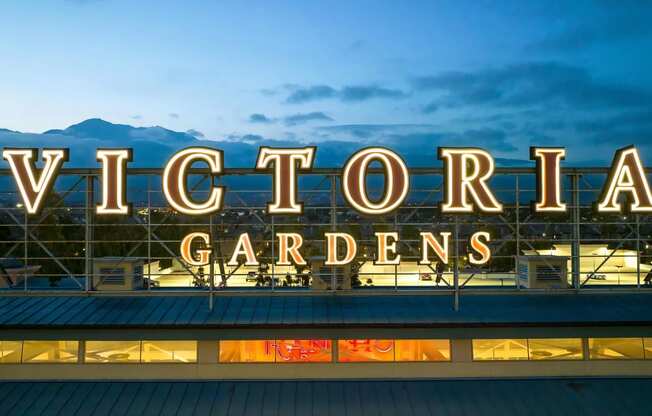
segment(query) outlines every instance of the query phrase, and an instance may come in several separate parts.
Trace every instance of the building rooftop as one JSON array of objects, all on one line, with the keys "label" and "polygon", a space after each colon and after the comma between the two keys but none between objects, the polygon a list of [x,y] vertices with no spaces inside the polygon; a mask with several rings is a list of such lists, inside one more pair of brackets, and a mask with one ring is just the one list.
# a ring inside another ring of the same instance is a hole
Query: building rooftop
[{"label": "building rooftop", "polygon": [[75,296],[69,295],[47,296],[0,296],[0,328],[133,328],[152,327],[188,328],[269,327],[277,326],[290,327],[392,326],[439,327],[480,326],[595,325],[652,325],[652,293],[585,293],[581,294],[533,294],[465,295],[460,298],[460,310],[455,312],[452,307],[453,298],[449,295],[281,295],[242,295],[214,296],[214,310],[209,310],[207,296],[160,295],[144,296]]},{"label": "building rooftop", "polygon": [[[524,414],[531,415],[593,415],[597,414],[624,415],[652,415],[652,401],[648,399],[652,384],[651,379],[513,379],[509,380],[468,380],[340,381],[259,381],[159,382],[0,382],[0,414],[79,415],[142,414],[173,415],[177,414],[226,415],[272,414],[299,415],[468,415]],[[541,400],[542,396],[551,400]]]}]

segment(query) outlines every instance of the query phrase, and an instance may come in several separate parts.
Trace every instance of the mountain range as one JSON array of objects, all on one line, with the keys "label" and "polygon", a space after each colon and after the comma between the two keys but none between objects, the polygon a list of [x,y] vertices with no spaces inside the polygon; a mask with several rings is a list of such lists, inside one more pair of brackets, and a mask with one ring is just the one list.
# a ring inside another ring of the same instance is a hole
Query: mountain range
[{"label": "mountain range", "polygon": [[[0,147],[62,147],[70,149],[70,161],[64,166],[71,167],[96,167],[95,152],[97,148],[111,148],[128,147],[133,149],[134,157],[131,167],[161,167],[176,150],[191,146],[206,146],[224,150],[225,167],[254,167],[259,146],[295,147],[318,143],[315,165],[321,167],[341,167],[349,156],[358,149],[370,145],[367,143],[348,139],[340,140],[328,140],[310,143],[294,140],[284,140],[268,139],[255,135],[248,135],[219,140],[209,140],[195,136],[187,132],[178,132],[158,126],[150,127],[137,127],[121,124],[116,124],[97,118],[92,118],[70,126],[64,129],[53,129],[40,133],[26,133],[0,128]],[[433,140],[431,149],[405,142],[386,144],[400,154],[409,166],[439,166],[440,162],[436,159],[436,147],[440,144]],[[497,165],[505,166],[522,166],[531,164],[526,157],[522,159],[496,158]],[[445,143],[454,147],[457,143]],[[7,162],[2,161],[4,167]]]}]

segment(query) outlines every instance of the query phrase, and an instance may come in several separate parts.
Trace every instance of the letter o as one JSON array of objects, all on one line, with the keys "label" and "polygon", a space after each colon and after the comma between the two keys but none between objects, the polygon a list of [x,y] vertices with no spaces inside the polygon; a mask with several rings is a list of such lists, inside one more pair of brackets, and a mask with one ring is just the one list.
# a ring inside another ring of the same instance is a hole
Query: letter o
[{"label": "letter o", "polygon": [[[381,215],[389,213],[399,207],[407,195],[409,187],[409,174],[406,164],[400,156],[388,149],[379,147],[369,147],[361,150],[352,155],[346,163],[342,175],[342,185],[345,198],[354,209],[361,213],[369,215]],[[374,160],[381,163],[385,171],[385,184],[382,200],[374,202],[369,199],[366,192],[366,177],[369,166]]]}]

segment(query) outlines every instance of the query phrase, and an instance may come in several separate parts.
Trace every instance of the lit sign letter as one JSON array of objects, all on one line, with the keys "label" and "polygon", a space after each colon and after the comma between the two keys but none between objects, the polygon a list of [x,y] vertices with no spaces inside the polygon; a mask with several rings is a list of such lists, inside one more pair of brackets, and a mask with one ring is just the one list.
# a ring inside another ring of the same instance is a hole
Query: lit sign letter
[{"label": "lit sign letter", "polygon": [[223,154],[221,150],[202,147],[191,147],[183,150],[173,155],[166,165],[163,174],[163,191],[169,204],[177,211],[183,214],[192,215],[201,215],[210,214],[220,210],[222,204],[224,187],[220,186],[212,186],[208,198],[203,202],[196,202],[191,199],[186,188],[187,182],[188,171],[192,164],[198,161],[202,161],[207,163],[212,175],[221,174],[223,165]]},{"label": "lit sign letter", "polygon": [[[210,260],[210,255],[211,251],[210,246],[210,237],[207,233],[199,232],[194,232],[185,236],[180,245],[180,254],[182,259],[188,264],[194,266],[202,266],[208,264]],[[195,239],[200,239],[204,244],[206,248],[196,250],[196,253],[200,255],[198,259],[193,256],[191,250],[191,245]]]},{"label": "lit sign letter", "polygon": [[[345,198],[352,207],[361,213],[369,215],[380,215],[389,213],[398,207],[407,196],[409,185],[409,177],[408,170],[403,160],[396,153],[384,148],[374,147],[360,150],[348,159],[343,170],[342,183]],[[366,177],[369,166],[374,160],[381,163],[385,172],[384,191],[382,200],[374,202],[370,201],[366,192]]]},{"label": "lit sign letter", "polygon": [[[376,232],[375,235],[377,239],[377,250],[378,248],[377,260],[373,264],[380,265],[396,265],[400,264],[401,255],[396,255],[397,248],[398,234],[397,232]],[[394,255],[394,259],[389,260],[388,255],[390,253]],[[393,242],[389,243],[390,238]]]},{"label": "lit sign letter", "polygon": [[102,163],[102,204],[96,206],[96,213],[101,215],[104,214],[129,214],[131,206],[126,201],[126,170],[127,162],[132,160],[132,149],[97,149],[96,156],[97,161]]},{"label": "lit sign letter", "polygon": [[431,264],[428,255],[429,249],[433,249],[435,253],[443,263],[448,264],[449,240],[451,233],[449,232],[441,232],[439,233],[442,238],[442,245],[438,242],[432,233],[428,232],[420,232],[421,240],[421,259],[418,263],[422,265],[427,265]]},{"label": "lit sign letter", "polygon": [[[297,233],[277,233],[279,241],[279,255],[277,265],[291,265],[288,255],[291,256],[295,264],[300,265],[306,265],[307,263],[300,253],[299,250],[303,243],[303,239],[301,235]],[[292,240],[291,244],[288,240]]]},{"label": "lit sign letter", "polygon": [[441,204],[441,212],[446,213],[472,213],[475,205],[470,201],[471,197],[481,212],[501,213],[504,207],[496,199],[486,183],[492,175],[494,170],[494,161],[490,154],[481,149],[473,148],[439,148],[438,150],[438,158],[444,161],[444,186],[445,202]]},{"label": "lit sign letter", "polygon": [[477,258],[474,253],[469,253],[468,257],[469,259],[469,263],[476,265],[481,265],[485,264],[490,260],[491,256],[491,252],[488,246],[482,240],[483,238],[487,242],[491,241],[490,233],[481,231],[473,234],[470,239],[470,245],[473,250],[479,254],[480,254],[480,258]]},{"label": "lit sign letter", "polygon": [[[327,265],[345,265],[351,262],[355,258],[357,251],[357,244],[354,238],[350,234],[344,233],[324,233],[327,240],[327,258],[324,264]],[[337,245],[338,239],[342,239],[346,245],[346,254],[342,260],[338,259],[338,254],[337,250],[338,244]]]},{"label": "lit sign letter", "polygon": [[302,202],[297,202],[298,197],[297,164],[301,170],[308,170],[312,168],[315,151],[315,147],[295,148],[277,148],[261,147],[259,151],[256,167],[259,170],[266,170],[271,163],[274,169],[273,188],[273,202],[267,204],[267,214],[302,214],[303,206]]},{"label": "lit sign letter", "polygon": [[652,212],[652,196],[648,182],[636,148],[631,146],[617,150],[612,163],[607,181],[605,184],[597,206],[598,212],[623,212],[624,210],[621,202],[618,200],[621,193],[627,194],[628,198],[628,210],[632,212]]},{"label": "lit sign letter", "polygon": [[7,148],[3,150],[3,158],[7,160],[9,164],[15,181],[22,198],[26,210],[28,214],[38,214],[42,208],[45,198],[54,184],[58,172],[64,161],[68,161],[68,149],[43,149],[42,153],[42,157],[44,161],[44,166],[37,180],[36,176],[37,170],[35,164],[35,160],[38,156],[38,149],[21,149]]},{"label": "lit sign letter", "polygon": [[544,148],[530,147],[530,160],[536,160],[537,190],[537,200],[534,204],[534,212],[554,212],[561,213],[566,212],[566,204],[561,202],[561,176],[560,161],[565,158],[566,152],[565,148]]},{"label": "lit sign letter", "polygon": [[227,264],[229,266],[238,266],[238,257],[243,254],[246,257],[245,266],[255,266],[259,265],[253,249],[250,238],[248,233],[242,233],[239,237],[234,250],[231,258]]}]

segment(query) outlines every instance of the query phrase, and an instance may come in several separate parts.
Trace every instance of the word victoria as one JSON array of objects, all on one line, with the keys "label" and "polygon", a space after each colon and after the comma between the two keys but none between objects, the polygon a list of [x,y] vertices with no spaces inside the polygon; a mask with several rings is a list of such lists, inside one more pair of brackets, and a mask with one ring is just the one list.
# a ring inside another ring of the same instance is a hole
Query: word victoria
[{"label": "word victoria", "polygon": [[[372,216],[389,214],[400,206],[407,196],[410,184],[408,169],[402,158],[391,150],[380,147],[369,147],[356,152],[347,161],[341,173],[342,190],[347,203],[360,214]],[[487,151],[477,148],[439,147],[436,155],[444,164],[443,200],[439,207],[443,214],[486,213],[502,213],[504,208],[487,185],[494,172],[494,160]],[[173,209],[185,215],[208,215],[222,210],[225,187],[213,185],[204,200],[199,201],[192,198],[187,186],[190,169],[195,163],[204,163],[213,177],[223,172],[223,152],[218,149],[203,147],[189,147],[176,153],[168,160],[163,171],[162,186],[166,200]],[[652,213],[652,193],[637,150],[633,145],[616,151],[599,199],[594,205],[599,213]],[[255,169],[273,174],[273,200],[267,204],[267,214],[302,215],[304,206],[298,197],[298,174],[312,169],[316,147],[290,148],[260,147]],[[4,148],[3,157],[8,163],[28,214],[36,214],[40,212],[62,166],[68,159],[69,149],[42,149],[43,168],[37,169],[35,165],[39,149],[27,148]],[[126,183],[127,165],[132,159],[132,149],[97,149],[96,156],[102,167],[102,200],[95,208],[98,215],[130,215],[131,207],[127,200]],[[533,204],[534,213],[566,213],[567,205],[562,201],[560,165],[566,154],[565,148],[531,147],[530,159],[536,161],[537,197]],[[372,161],[381,164],[385,183],[383,195],[376,199],[369,198],[366,187],[366,179]]]}]

